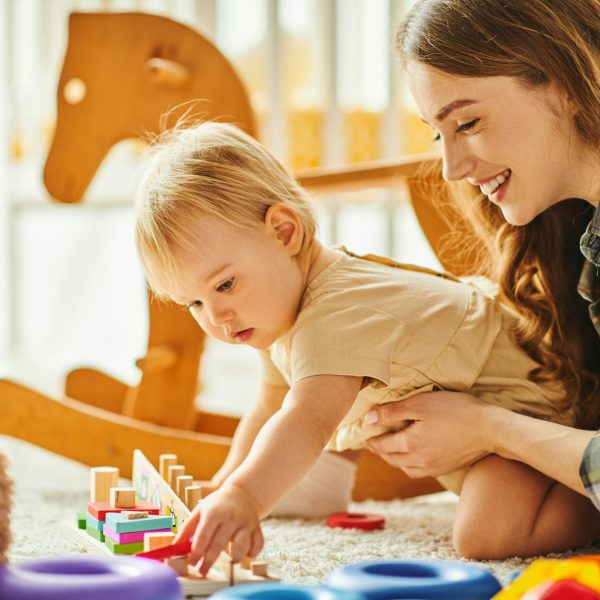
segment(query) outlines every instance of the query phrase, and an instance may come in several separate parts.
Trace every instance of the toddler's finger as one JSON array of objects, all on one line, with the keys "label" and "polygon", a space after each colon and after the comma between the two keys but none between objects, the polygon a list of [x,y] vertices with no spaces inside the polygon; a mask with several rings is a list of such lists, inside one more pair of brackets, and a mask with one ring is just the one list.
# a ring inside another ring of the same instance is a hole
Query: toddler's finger
[{"label": "toddler's finger", "polygon": [[231,532],[230,528],[221,527],[217,531],[208,545],[202,555],[203,557],[199,571],[201,575],[206,576],[208,572],[216,560],[227,545],[231,537]]},{"label": "toddler's finger", "polygon": [[239,529],[234,535],[231,541],[231,557],[233,562],[238,563],[243,559],[250,554],[249,550],[251,545],[251,532],[246,529]]},{"label": "toddler's finger", "polygon": [[194,510],[189,517],[178,530],[174,542],[176,543],[182,540],[191,538],[197,525],[199,520],[200,514],[198,510]]},{"label": "toddler's finger", "polygon": [[218,528],[218,523],[213,519],[206,520],[208,519],[201,517],[198,525],[193,535],[192,543],[192,547],[190,555],[190,563],[195,564],[204,556],[208,548],[212,543],[214,535]]},{"label": "toddler's finger", "polygon": [[256,556],[262,549],[264,545],[264,540],[263,536],[262,531],[260,527],[252,531],[250,549],[249,547],[248,554],[250,556]]}]

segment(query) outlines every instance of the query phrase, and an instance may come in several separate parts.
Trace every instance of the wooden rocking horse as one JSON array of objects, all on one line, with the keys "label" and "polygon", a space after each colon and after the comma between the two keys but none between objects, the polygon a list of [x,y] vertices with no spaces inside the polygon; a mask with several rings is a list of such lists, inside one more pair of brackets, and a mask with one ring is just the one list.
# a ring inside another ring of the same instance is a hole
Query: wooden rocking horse
[{"label": "wooden rocking horse", "polygon": [[[68,47],[58,87],[58,111],[56,132],[43,175],[48,192],[59,202],[79,202],[106,153],[118,141],[158,130],[162,115],[168,111],[171,124],[186,110],[182,103],[194,100],[194,110],[205,118],[232,122],[254,135],[254,118],[246,91],[230,63],[213,44],[191,28],[162,17],[138,13],[77,13],[70,15]],[[154,462],[160,453],[174,452],[195,478],[208,480],[224,461],[238,419],[199,411],[195,409],[200,359],[204,346],[204,335],[190,316],[171,305],[149,302],[150,326],[147,355],[136,362],[142,373],[139,384],[133,387],[97,370],[81,368],[67,374],[64,398],[52,398],[8,380],[0,380],[0,433],[20,438],[88,465],[110,464],[120,468],[122,476],[131,476],[132,452],[138,447]],[[437,250],[440,239],[448,230],[448,225],[428,201],[427,185],[441,186],[439,159],[412,158],[355,168],[314,170],[298,176],[300,182],[311,189],[334,191],[356,187],[408,186],[415,212],[432,247]],[[386,499],[416,495],[440,489],[434,479],[411,480],[369,452],[362,453],[353,497]],[[465,271],[468,266],[445,262],[444,266],[458,274]],[[417,176],[424,165],[436,167],[428,177]]]}]

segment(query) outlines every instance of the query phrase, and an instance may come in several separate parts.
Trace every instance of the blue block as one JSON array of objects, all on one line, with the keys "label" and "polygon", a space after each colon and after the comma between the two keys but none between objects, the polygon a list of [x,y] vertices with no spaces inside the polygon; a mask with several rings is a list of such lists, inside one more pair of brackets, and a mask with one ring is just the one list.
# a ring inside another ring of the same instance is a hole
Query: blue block
[{"label": "blue block", "polygon": [[160,529],[170,529],[173,524],[173,520],[172,516],[156,515],[151,515],[148,517],[130,520],[126,519],[119,513],[108,513],[106,516],[106,523],[111,529],[117,533],[121,533],[143,531],[150,531]]},{"label": "blue block", "polygon": [[335,589],[361,593],[370,600],[389,600],[423,598],[430,600],[488,600],[501,590],[500,584],[491,573],[479,567],[454,561],[434,560],[388,560],[384,561],[366,561],[336,569],[327,579],[326,585]]},{"label": "blue block", "polygon": [[103,533],[103,531],[104,521],[99,521],[93,517],[89,514],[86,514],[86,526],[97,530],[102,533]]}]

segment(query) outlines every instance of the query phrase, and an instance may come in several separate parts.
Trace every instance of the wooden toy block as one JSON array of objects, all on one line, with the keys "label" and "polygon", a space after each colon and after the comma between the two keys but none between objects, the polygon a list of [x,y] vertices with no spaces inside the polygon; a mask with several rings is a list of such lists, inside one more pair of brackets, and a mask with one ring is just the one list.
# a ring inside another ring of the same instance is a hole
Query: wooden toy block
[{"label": "wooden toy block", "polygon": [[183,577],[188,577],[188,569],[189,565],[188,560],[188,556],[179,556],[167,558],[164,562],[169,566],[176,571],[177,574]]},{"label": "wooden toy block", "polygon": [[175,538],[175,534],[171,532],[164,533],[152,532],[148,532],[144,537],[144,552],[146,552],[171,545]]},{"label": "wooden toy block", "polygon": [[188,487],[193,486],[193,477],[189,475],[183,475],[176,478],[176,493],[181,499],[185,499],[185,489]]},{"label": "wooden toy block", "polygon": [[135,491],[134,487],[112,487],[110,490],[110,499],[109,503],[116,508],[131,509],[136,506]]},{"label": "wooden toy block", "polygon": [[173,517],[170,515],[152,515],[143,519],[129,520],[124,518],[118,513],[108,513],[106,519],[106,523],[111,529],[117,533],[123,533],[137,531],[152,531],[166,529],[170,530],[173,524]]},{"label": "wooden toy block", "polygon": [[124,511],[120,513],[123,517],[124,519],[128,520],[132,520],[146,518],[150,515],[147,511]]},{"label": "wooden toy block", "polygon": [[91,516],[92,515],[87,514],[86,517],[86,528],[88,527],[92,527],[98,531],[102,532],[103,530],[104,521],[100,521]]},{"label": "wooden toy block", "polygon": [[185,488],[185,504],[189,510],[193,510],[193,509],[202,498],[202,486],[198,485],[193,485]]},{"label": "wooden toy block", "polygon": [[250,569],[253,575],[255,576],[268,577],[267,568],[268,570],[268,564],[263,561],[252,561],[250,565]]},{"label": "wooden toy block", "polygon": [[87,525],[86,530],[87,534],[94,538],[95,539],[101,542],[105,542],[105,537],[103,533],[95,528]]},{"label": "wooden toy block", "polygon": [[[87,513],[99,521],[106,521],[106,515],[110,513],[120,513],[127,509],[113,507],[107,502],[89,502]],[[150,502],[144,501],[143,500],[136,503],[135,510],[147,511],[151,515],[159,515],[159,508]]]},{"label": "wooden toy block", "polygon": [[161,476],[164,480],[168,481],[168,469],[169,467],[177,464],[178,458],[176,454],[161,454],[159,457],[159,472]]},{"label": "wooden toy block", "polygon": [[[141,531],[136,531],[119,533],[113,530],[109,525],[105,524],[103,530],[105,537],[111,539],[118,544],[143,543],[144,537],[148,532],[143,530]],[[158,530],[152,530],[153,532],[160,533],[170,533],[172,529],[162,529]]]},{"label": "wooden toy block", "polygon": [[173,491],[176,491],[176,485],[177,477],[185,475],[185,466],[181,465],[172,465],[168,467],[168,482]]},{"label": "wooden toy block", "polygon": [[102,467],[95,467],[90,469],[90,502],[108,502],[109,498],[110,488],[118,486],[119,473],[119,469],[115,467],[104,466]]},{"label": "wooden toy block", "polygon": [[141,551],[144,546],[143,542],[135,543],[123,544],[119,544],[110,538],[106,538],[105,543],[108,549],[114,554],[134,554]]},{"label": "wooden toy block", "polygon": [[87,526],[87,517],[86,513],[77,513],[77,515],[76,520],[78,529],[80,529],[85,530]]}]

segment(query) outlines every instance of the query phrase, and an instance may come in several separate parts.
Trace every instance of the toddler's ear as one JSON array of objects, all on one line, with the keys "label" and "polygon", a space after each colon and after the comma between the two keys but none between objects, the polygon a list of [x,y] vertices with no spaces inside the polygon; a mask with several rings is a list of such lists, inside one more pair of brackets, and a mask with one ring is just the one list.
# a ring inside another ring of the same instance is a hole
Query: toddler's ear
[{"label": "toddler's ear", "polygon": [[302,221],[296,211],[291,207],[281,204],[270,206],[265,217],[265,221],[268,231],[272,232],[280,243],[284,246],[291,256],[296,256],[301,250],[304,234]]}]

